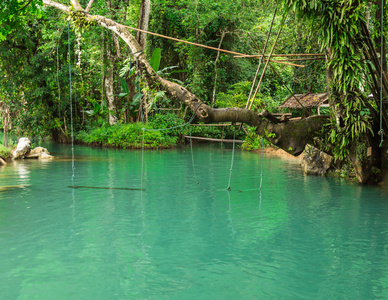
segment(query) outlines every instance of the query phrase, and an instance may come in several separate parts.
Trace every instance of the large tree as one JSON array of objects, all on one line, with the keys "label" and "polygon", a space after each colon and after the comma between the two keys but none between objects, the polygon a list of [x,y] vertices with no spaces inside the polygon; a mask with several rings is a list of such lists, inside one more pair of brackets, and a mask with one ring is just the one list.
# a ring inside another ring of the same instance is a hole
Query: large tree
[{"label": "large tree", "polygon": [[[328,77],[332,115],[332,123],[329,134],[329,145],[335,156],[340,159],[349,158],[353,164],[359,181],[363,183],[377,181],[381,178],[382,159],[384,146],[384,132],[387,133],[388,119],[386,101],[388,97],[388,83],[386,69],[385,47],[379,41],[383,40],[381,33],[381,22],[387,22],[381,19],[382,1],[340,0],[330,2],[322,1],[284,0],[286,7],[295,11],[300,17],[310,22],[310,30],[317,33],[322,49],[326,50],[328,58]],[[371,3],[377,6],[375,18],[369,27],[365,15],[370,15]],[[376,37],[374,42],[372,35]],[[371,93],[371,97],[366,96]]]},{"label": "large tree", "polygon": [[[207,105],[185,87],[161,77],[152,68],[141,50],[143,49],[130,30],[106,14],[93,14],[93,0],[81,3],[87,7],[85,10],[78,0],[64,1],[42,0],[45,5],[58,9],[70,18],[76,26],[90,25],[104,27],[123,40],[138,62],[139,70],[149,86],[166,92],[191,108],[201,120],[207,123],[228,121],[245,123],[257,128],[257,133],[293,155],[299,155],[304,149],[306,144],[325,141],[322,129],[329,133],[330,146],[326,144],[326,149],[340,159],[350,156],[355,166],[359,171],[359,181],[364,182],[373,181],[381,167],[381,152],[376,137],[379,125],[377,121],[381,116],[386,130],[387,119],[384,106],[381,113],[377,108],[379,103],[379,72],[381,67],[369,30],[361,17],[365,4],[357,1],[320,1],[288,0],[278,1],[285,4],[286,9],[293,9],[301,18],[311,22],[311,29],[320,39],[322,50],[326,50],[328,55],[328,76],[330,83],[332,110],[332,126],[323,127],[328,123],[327,117],[315,116],[294,120],[279,121],[266,111],[259,113],[249,110],[238,108],[215,109]],[[376,102],[372,104],[359,89],[359,80],[367,82]],[[386,77],[383,77],[383,93],[387,94],[388,88]],[[366,156],[366,147],[359,147],[367,145],[373,149],[371,157]],[[363,72],[366,67],[369,72]],[[320,140],[315,137],[321,136]]]},{"label": "large tree", "polygon": [[101,15],[94,15],[85,11],[77,0],[71,0],[72,6],[67,6],[58,2],[49,0],[44,0],[43,4],[59,9],[70,16],[74,22],[79,24],[86,23],[101,26],[110,30],[119,36],[127,45],[134,54],[134,59],[138,60],[139,66],[149,85],[163,89],[169,94],[188,106],[194,111],[199,118],[206,123],[214,123],[227,121],[236,122],[242,122],[257,128],[258,134],[265,136],[274,144],[294,155],[298,155],[303,152],[306,143],[313,143],[315,137],[327,120],[324,116],[314,116],[300,120],[293,120],[281,123],[268,112],[259,113],[249,110],[238,108],[215,109],[202,102],[199,98],[184,87],[176,83],[165,79],[160,76],[153,70],[136,39],[127,27]]}]

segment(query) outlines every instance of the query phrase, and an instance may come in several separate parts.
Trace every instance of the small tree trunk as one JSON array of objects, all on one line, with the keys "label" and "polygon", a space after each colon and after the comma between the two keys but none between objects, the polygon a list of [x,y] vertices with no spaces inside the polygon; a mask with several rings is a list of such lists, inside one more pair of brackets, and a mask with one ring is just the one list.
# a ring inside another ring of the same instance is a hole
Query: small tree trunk
[{"label": "small tree trunk", "polygon": [[105,80],[105,91],[107,102],[108,109],[109,113],[109,124],[112,125],[116,124],[118,120],[116,114],[116,106],[114,94],[114,78],[113,74],[114,74],[113,70],[113,66],[110,66],[106,73]]},{"label": "small tree trunk", "polygon": [[8,132],[6,128],[4,126],[4,130],[3,145],[6,147],[8,147]]},{"label": "small tree trunk", "polygon": [[9,109],[5,108],[3,108],[3,126],[4,132],[3,141],[3,145],[6,147],[8,147],[8,131],[10,122]]},{"label": "small tree trunk", "polygon": [[349,160],[351,162],[357,178],[358,182],[362,184],[378,184],[382,179],[382,148],[379,147],[379,141],[375,138],[369,133],[356,140],[353,140],[350,146]]},{"label": "small tree trunk", "polygon": [[[149,17],[151,5],[151,1],[149,0],[142,0],[139,13],[138,26],[137,28],[143,30],[148,31]],[[136,40],[137,40],[141,48],[144,50],[146,44],[146,40],[147,34],[142,32],[137,32],[136,36]]]}]

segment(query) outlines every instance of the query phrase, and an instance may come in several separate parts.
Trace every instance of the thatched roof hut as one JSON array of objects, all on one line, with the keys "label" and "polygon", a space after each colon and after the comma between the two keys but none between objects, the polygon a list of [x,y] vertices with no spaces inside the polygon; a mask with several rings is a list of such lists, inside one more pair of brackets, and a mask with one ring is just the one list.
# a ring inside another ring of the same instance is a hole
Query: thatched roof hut
[{"label": "thatched roof hut", "polygon": [[321,106],[327,106],[328,102],[328,94],[326,93],[320,93],[316,94],[310,93],[306,93],[308,94],[295,94],[295,97],[292,95],[283,102],[278,108],[300,109],[302,109],[301,105],[299,104],[295,98],[296,97],[302,105],[306,108],[312,108]]}]

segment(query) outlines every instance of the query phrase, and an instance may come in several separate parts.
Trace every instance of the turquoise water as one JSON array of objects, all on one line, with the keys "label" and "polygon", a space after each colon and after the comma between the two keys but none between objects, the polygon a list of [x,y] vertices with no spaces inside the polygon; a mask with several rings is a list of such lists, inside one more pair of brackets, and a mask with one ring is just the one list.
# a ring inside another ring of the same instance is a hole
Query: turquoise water
[{"label": "turquoise water", "polygon": [[[196,173],[200,184],[209,190],[203,191],[195,182],[189,148],[146,152],[144,158],[143,192],[134,190],[72,189],[70,147],[50,146],[57,160],[44,162],[35,160],[16,162],[0,169],[0,187],[17,186],[0,192],[0,299],[388,299],[388,188],[358,186],[336,179],[303,176],[296,162],[265,156],[263,162],[263,189],[259,192],[261,155],[236,151],[231,184],[231,192],[224,191],[228,184],[232,150],[215,144],[194,147]],[[100,187],[141,188],[141,151],[91,148],[76,146],[75,185]]]}]

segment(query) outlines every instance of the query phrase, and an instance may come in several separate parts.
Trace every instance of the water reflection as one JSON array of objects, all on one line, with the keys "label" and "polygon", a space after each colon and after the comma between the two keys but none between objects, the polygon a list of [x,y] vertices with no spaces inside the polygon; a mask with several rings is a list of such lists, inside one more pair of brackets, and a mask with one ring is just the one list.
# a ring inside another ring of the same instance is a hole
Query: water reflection
[{"label": "water reflection", "polygon": [[31,165],[28,165],[28,166],[23,162],[18,161],[14,161],[14,164],[16,168],[17,173],[19,178],[22,179],[23,183],[25,183],[28,181],[30,173],[30,169]]}]

